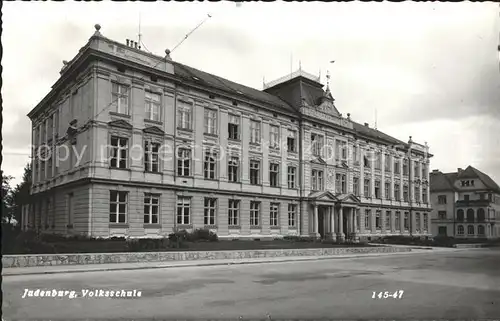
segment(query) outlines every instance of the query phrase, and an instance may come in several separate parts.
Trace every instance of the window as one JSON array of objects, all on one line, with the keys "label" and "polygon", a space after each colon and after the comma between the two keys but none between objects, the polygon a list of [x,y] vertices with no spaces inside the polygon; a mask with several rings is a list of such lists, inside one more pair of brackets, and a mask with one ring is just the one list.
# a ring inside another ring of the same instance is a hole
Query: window
[{"label": "window", "polygon": [[160,197],[158,195],[146,194],[145,193],[144,200],[144,224],[158,224],[159,222],[159,201]]},{"label": "window", "polygon": [[273,227],[278,227],[279,225],[279,204],[277,203],[271,203],[270,208],[270,226]]},{"label": "window", "polygon": [[467,230],[467,234],[470,235],[474,235],[474,226],[472,225],[468,225]]},{"label": "window", "polygon": [[382,211],[378,210],[376,211],[375,224],[377,230],[381,229],[381,212]]},{"label": "window", "polygon": [[391,229],[391,211],[386,211],[385,220],[385,229],[390,231]]},{"label": "window", "polygon": [[[73,225],[74,215],[74,206],[73,202],[74,194],[69,192],[67,200],[68,225],[71,226]],[[116,217],[116,215],[120,209],[125,216],[126,214],[126,194],[124,194],[124,199],[121,200],[125,203],[121,209],[117,204],[116,209],[115,207],[111,205],[110,208],[110,222],[112,223],[117,222],[118,217]],[[110,204],[113,204],[112,200],[114,200],[117,198],[113,198],[113,193],[117,193],[115,192],[110,192]],[[123,221],[122,223],[125,223],[125,217],[126,216],[122,217]],[[113,212],[115,215],[115,217],[112,216]],[[119,200],[118,198],[117,201]]]},{"label": "window", "polygon": [[293,189],[296,188],[296,167],[292,166],[288,166],[287,171],[287,177],[288,187],[289,189]]},{"label": "window", "polygon": [[422,199],[423,203],[428,203],[427,190],[427,188],[422,188]]},{"label": "window", "polygon": [[270,168],[269,166],[270,173],[269,171],[270,181],[270,186],[274,187],[278,187],[279,181],[279,164],[277,163],[270,163]]},{"label": "window", "polygon": [[391,171],[390,162],[390,155],[385,154],[387,155],[385,155],[384,168],[386,172],[390,172]]},{"label": "window", "polygon": [[280,145],[279,131],[279,127],[274,125],[270,125],[270,148],[279,149]]},{"label": "window", "polygon": [[356,165],[359,165],[359,155],[358,146],[353,146],[353,160]]},{"label": "window", "polygon": [[385,191],[385,197],[386,199],[390,199],[391,198],[390,191],[390,182],[385,182],[385,188],[384,193]]},{"label": "window", "polygon": [[480,225],[478,227],[478,235],[484,236],[485,235],[485,231],[484,226]]},{"label": "window", "polygon": [[401,224],[401,213],[398,211],[396,211],[395,216],[395,230],[398,231],[400,230]]},{"label": "window", "polygon": [[47,171],[46,176],[47,178],[51,178],[52,176],[52,165],[53,159],[52,161],[52,157],[51,155],[47,161]]},{"label": "window", "polygon": [[438,219],[444,220],[444,218],[445,220],[447,216],[447,212],[445,211],[438,211]]},{"label": "window", "polygon": [[231,226],[238,226],[239,211],[240,201],[238,200],[229,200],[228,220],[228,225]]},{"label": "window", "polygon": [[465,218],[464,211],[461,209],[459,209],[457,212],[457,221],[464,221],[464,216]]},{"label": "window", "polygon": [[396,159],[394,162],[394,173],[396,174],[400,174],[400,160]]},{"label": "window", "polygon": [[190,103],[185,102],[181,101],[178,101],[177,112],[177,124],[178,128],[185,129],[191,129],[192,127],[192,104]]},{"label": "window", "polygon": [[228,135],[229,139],[236,140],[240,140],[239,130],[240,124],[240,117],[238,116],[229,114],[228,133]]},{"label": "window", "polygon": [[317,170],[312,170],[312,184],[311,189],[316,191],[320,191],[323,190],[323,171]]},{"label": "window", "polygon": [[146,91],[145,94],[145,107],[146,119],[147,119],[155,121],[160,121],[161,113],[161,99],[159,94],[154,93]]},{"label": "window", "polygon": [[403,188],[403,198],[404,202],[408,202],[409,200],[409,187],[406,185],[404,185]]},{"label": "window", "polygon": [[346,175],[344,174],[336,174],[336,192],[339,193],[346,193]]},{"label": "window", "polygon": [[439,226],[438,229],[438,235],[441,236],[447,236],[447,227],[445,226]]},{"label": "window", "polygon": [[360,195],[359,190],[359,179],[358,177],[354,177],[353,180],[353,192],[355,196],[359,196]]},{"label": "window", "polygon": [[204,133],[216,135],[217,133],[217,111],[212,109],[206,108],[205,107],[204,114]]},{"label": "window", "polygon": [[485,213],[484,209],[480,208],[477,211],[477,217],[479,222],[484,222],[485,220]]},{"label": "window", "polygon": [[261,134],[261,124],[259,121],[251,120],[250,121],[250,143],[255,144],[260,144]]},{"label": "window", "polygon": [[457,228],[457,234],[460,235],[464,235],[464,226],[462,225],[458,225]]},{"label": "window", "polygon": [[467,212],[467,221],[470,222],[474,222],[474,210],[472,209],[468,209]]},{"label": "window", "polygon": [[380,170],[381,168],[381,156],[382,156],[381,152],[378,152],[377,150],[375,157],[375,169]]},{"label": "window", "polygon": [[250,226],[253,227],[259,227],[260,225],[260,202],[252,201],[250,203]]},{"label": "window", "polygon": [[177,175],[182,176],[190,176],[191,155],[191,150],[186,148],[180,148],[178,153],[177,168]]},{"label": "window", "polygon": [[423,215],[423,221],[424,227],[423,225],[423,229],[426,233],[428,230],[428,215],[429,214],[425,213]]},{"label": "window", "polygon": [[365,179],[364,182],[364,196],[367,197],[371,197],[371,183],[370,179]]},{"label": "window", "polygon": [[42,181],[45,180],[46,177],[45,172],[45,168],[46,162],[44,161],[40,161],[41,166],[40,167],[41,171],[40,169],[40,178]]},{"label": "window", "polygon": [[479,193],[479,196],[480,200],[485,200],[485,193]]},{"label": "window", "polygon": [[149,141],[145,141],[145,152],[144,157],[145,167],[145,171],[154,172],[159,172],[159,152],[160,144]]},{"label": "window", "polygon": [[423,163],[422,164],[422,177],[423,179],[427,179],[428,177],[427,164]]},{"label": "window", "polygon": [[291,227],[296,227],[297,206],[296,204],[288,204],[288,226]]},{"label": "window", "polygon": [[400,185],[396,183],[394,185],[394,198],[399,201],[401,198],[401,196]]},{"label": "window", "polygon": [[438,195],[438,204],[447,204],[447,199],[446,195]]},{"label": "window", "polygon": [[120,137],[112,136],[111,139],[111,146],[112,152],[110,166],[113,168],[127,168],[128,152],[128,139]]},{"label": "window", "polygon": [[110,223],[126,223],[127,207],[127,192],[123,191],[110,191]]},{"label": "window", "polygon": [[336,140],[336,160],[347,160],[347,143],[344,141]]},{"label": "window", "polygon": [[111,105],[114,112],[127,115],[129,114],[129,88],[128,86],[112,82],[112,101]]},{"label": "window", "polygon": [[215,225],[216,223],[216,217],[217,199],[213,198],[205,198],[204,201],[204,225]]},{"label": "window", "polygon": [[405,212],[404,215],[404,228],[405,230],[409,230],[409,213]]},{"label": "window", "polygon": [[375,198],[379,199],[381,198],[380,187],[380,182],[379,180],[375,180]]},{"label": "window", "polygon": [[311,134],[311,141],[312,151],[314,156],[321,156],[321,152],[324,145],[323,142],[323,136],[316,134],[312,133],[314,134]]},{"label": "window", "polygon": [[288,130],[287,141],[287,149],[289,153],[296,153],[297,151],[297,132],[293,130]]},{"label": "window", "polygon": [[228,181],[231,182],[239,182],[239,157],[233,156],[231,156],[228,163]]},{"label": "window", "polygon": [[250,163],[250,184],[255,185],[261,184],[260,183],[260,161],[255,160],[251,160]]},{"label": "window", "polygon": [[207,179],[215,179],[216,177],[216,163],[217,155],[213,152],[209,150],[205,150],[204,169],[204,178]]},{"label": "window", "polygon": [[409,174],[409,172],[408,159],[404,159],[403,162],[403,174],[404,176],[408,176]]},{"label": "window", "polygon": [[366,211],[365,209],[365,217],[364,224],[365,230],[369,230],[371,229],[370,224],[371,226],[370,221],[370,217],[371,211],[367,209]]},{"label": "window", "polygon": [[467,201],[471,200],[470,199],[470,196],[467,194],[464,195],[464,200]]},{"label": "window", "polygon": [[420,213],[415,213],[416,225],[415,223],[416,227],[415,225],[415,229],[418,233],[420,230],[420,224],[421,222],[420,217]]},{"label": "window", "polygon": [[415,186],[415,192],[414,197],[416,202],[420,202],[420,188],[419,186]]},{"label": "window", "polygon": [[414,176],[415,178],[419,178],[420,176],[419,164],[416,162],[415,161],[414,168]]},{"label": "window", "polygon": [[180,197],[180,195],[177,199],[177,224],[184,225],[189,225],[190,223],[190,207],[191,199],[188,197]]}]

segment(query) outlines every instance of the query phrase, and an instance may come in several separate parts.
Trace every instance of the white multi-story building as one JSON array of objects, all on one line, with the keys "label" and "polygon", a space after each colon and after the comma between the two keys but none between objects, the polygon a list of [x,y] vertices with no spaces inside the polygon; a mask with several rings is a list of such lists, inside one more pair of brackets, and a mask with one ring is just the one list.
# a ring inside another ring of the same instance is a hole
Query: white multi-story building
[{"label": "white multi-story building", "polygon": [[131,40],[124,44],[103,37],[97,24],[95,33],[73,59],[64,65],[60,78],[49,93],[29,114],[33,127],[33,204],[28,221],[29,226],[48,233],[83,234],[99,237],[125,236],[136,237],[162,237],[177,229],[210,228],[222,238],[272,238],[287,235],[309,235],[345,239],[371,238],[386,235],[430,235],[429,168],[429,147],[410,141],[406,143],[344,116],[337,109],[328,86],[324,90],[319,78],[300,70],[265,86],[264,90],[253,89],[175,62],[168,55],[161,57],[144,52]]}]

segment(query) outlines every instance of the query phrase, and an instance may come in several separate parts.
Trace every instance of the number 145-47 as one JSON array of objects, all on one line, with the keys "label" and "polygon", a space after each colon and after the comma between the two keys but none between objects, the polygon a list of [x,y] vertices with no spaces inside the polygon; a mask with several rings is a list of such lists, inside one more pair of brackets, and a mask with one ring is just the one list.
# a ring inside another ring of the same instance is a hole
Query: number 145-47
[{"label": "number 145-47", "polygon": [[373,291],[372,298],[373,299],[377,299],[375,298],[382,299],[392,298],[395,299],[401,299],[403,295],[404,291],[402,290],[398,290],[400,291],[391,292],[387,291],[383,292],[379,292]]}]

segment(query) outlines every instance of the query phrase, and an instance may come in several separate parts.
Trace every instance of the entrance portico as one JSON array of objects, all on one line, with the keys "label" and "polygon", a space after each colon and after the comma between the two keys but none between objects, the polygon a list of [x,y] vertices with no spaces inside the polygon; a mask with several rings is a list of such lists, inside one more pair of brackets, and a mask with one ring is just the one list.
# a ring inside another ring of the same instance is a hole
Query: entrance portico
[{"label": "entrance portico", "polygon": [[352,194],[344,194],[334,195],[327,191],[312,193],[309,197],[311,209],[309,219],[309,227],[310,235],[319,238],[326,238],[342,242],[346,240],[357,240],[356,233],[357,230],[355,214],[360,200]]}]

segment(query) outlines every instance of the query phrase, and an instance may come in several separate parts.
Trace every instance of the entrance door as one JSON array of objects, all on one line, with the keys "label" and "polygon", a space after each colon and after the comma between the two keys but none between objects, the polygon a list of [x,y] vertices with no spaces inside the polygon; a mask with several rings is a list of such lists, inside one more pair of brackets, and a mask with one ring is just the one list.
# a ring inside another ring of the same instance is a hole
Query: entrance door
[{"label": "entrance door", "polygon": [[324,222],[324,209],[321,207],[319,207],[318,210],[318,233],[320,234],[321,238],[323,238],[325,237],[324,228],[325,227]]},{"label": "entrance door", "polygon": [[343,218],[343,223],[342,221],[343,227],[343,233],[347,236],[349,232],[348,229],[348,219],[346,215],[344,213]]}]

